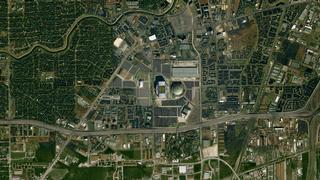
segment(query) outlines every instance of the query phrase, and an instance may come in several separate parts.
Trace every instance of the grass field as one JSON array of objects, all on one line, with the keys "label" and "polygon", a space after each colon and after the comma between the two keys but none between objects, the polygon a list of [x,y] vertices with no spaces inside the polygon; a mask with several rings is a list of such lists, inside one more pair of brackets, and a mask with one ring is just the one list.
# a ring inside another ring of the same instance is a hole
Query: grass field
[{"label": "grass field", "polygon": [[132,159],[137,160],[141,159],[141,151],[139,150],[122,150],[124,151],[119,151],[119,153],[123,155],[125,159]]},{"label": "grass field", "polygon": [[124,174],[124,179],[127,180],[136,180],[144,178],[148,179],[151,178],[152,173],[153,169],[148,167],[142,166],[138,166],[134,167],[125,167],[123,168]]},{"label": "grass field", "polygon": [[306,178],[308,167],[309,155],[308,153],[304,153],[303,155],[302,153],[302,180],[306,180]]},{"label": "grass field", "polygon": [[95,167],[85,168],[71,167],[67,169],[69,170],[68,174],[62,179],[65,180],[112,180],[113,178],[113,176],[112,176],[115,169],[113,168],[105,168]]},{"label": "grass field", "polygon": [[39,162],[51,162],[52,160],[55,156],[55,142],[47,142],[45,143],[39,143],[39,147],[37,151],[36,152],[36,160]]}]

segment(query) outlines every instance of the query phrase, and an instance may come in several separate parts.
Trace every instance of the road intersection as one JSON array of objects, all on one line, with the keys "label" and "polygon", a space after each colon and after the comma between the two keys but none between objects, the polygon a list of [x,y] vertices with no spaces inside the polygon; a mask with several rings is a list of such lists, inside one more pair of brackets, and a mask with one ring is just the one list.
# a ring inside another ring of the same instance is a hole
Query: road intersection
[{"label": "road intersection", "polygon": [[24,119],[14,120],[6,120],[4,119],[0,120],[0,125],[30,125],[45,128],[52,131],[56,131],[66,135],[85,136],[103,136],[107,135],[128,134],[142,134],[165,133],[171,133],[184,132],[201,128],[208,127],[212,126],[217,124],[230,122],[260,118],[308,118],[313,116],[314,112],[304,111],[294,111],[290,112],[267,113],[263,114],[239,114],[229,115],[210,120],[193,124],[189,124],[184,126],[176,127],[149,128],[129,129],[100,130],[98,131],[83,131],[79,130],[69,129],[55,125],[35,120]]}]

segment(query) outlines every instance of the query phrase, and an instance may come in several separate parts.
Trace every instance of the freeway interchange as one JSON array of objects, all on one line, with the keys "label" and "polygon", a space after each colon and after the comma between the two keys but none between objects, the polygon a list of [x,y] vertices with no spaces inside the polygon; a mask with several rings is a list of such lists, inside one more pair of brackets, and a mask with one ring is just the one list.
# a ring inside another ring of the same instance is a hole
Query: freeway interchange
[{"label": "freeway interchange", "polygon": [[[109,130],[89,131],[85,131],[73,129],[69,129],[55,125],[36,120],[22,119],[13,120],[5,119],[0,120],[0,125],[30,125],[48,129],[49,130],[58,132],[66,135],[85,136],[105,136],[109,135],[130,134],[146,134],[169,133],[174,133],[185,132],[191,130],[195,130],[201,128],[208,127],[222,123],[227,123],[227,122],[247,120],[253,119],[264,118],[311,118],[319,113],[319,102],[318,100],[320,96],[320,83],[318,83],[312,94],[307,102],[303,108],[295,111],[287,112],[275,112],[271,113],[251,114],[238,114],[228,115],[192,124],[188,124],[184,126],[172,127],[145,128],[133,129],[119,129]],[[315,126],[310,128],[316,128]]]},{"label": "freeway interchange", "polygon": [[[319,114],[319,108],[320,90],[320,82],[316,87],[303,108],[298,110],[287,112],[273,112],[247,113],[239,112],[235,114],[226,114],[220,117],[216,117],[208,119],[201,119],[202,109],[202,102],[201,95],[199,100],[200,112],[200,121],[194,122],[189,122],[183,125],[178,124],[176,127],[128,128],[123,128],[103,130],[82,130],[79,125],[89,120],[88,116],[98,105],[101,98],[106,92],[110,85],[122,66],[124,61],[140,47],[141,43],[134,43],[131,49],[122,55],[121,62],[110,78],[104,81],[100,88],[100,92],[90,104],[88,108],[83,115],[76,117],[80,117],[80,122],[73,128],[52,123],[47,123],[38,119],[15,119],[13,113],[17,109],[11,108],[14,106],[9,105],[9,114],[6,119],[0,119],[0,125],[9,126],[5,128],[11,129],[9,125],[26,125],[25,129],[31,126],[38,127],[46,129],[51,132],[56,132],[65,136],[62,144],[57,148],[58,152],[56,153],[54,158],[42,176],[41,174],[41,179],[45,179],[55,168],[56,163],[64,159],[64,154],[65,149],[74,137],[100,137],[92,139],[100,139],[117,137],[112,135],[130,135],[143,134],[145,135],[166,134],[174,135],[192,130],[191,134],[200,134],[200,142],[202,137],[202,128],[207,128],[220,124],[224,124],[244,121],[249,122],[247,126],[249,131],[257,119],[268,119],[270,120],[283,118],[292,120],[301,119],[308,121],[309,132],[309,141],[310,147],[291,155],[279,158],[250,170],[242,172],[239,168],[243,160],[243,154],[246,150],[249,138],[246,137],[236,165],[232,165],[222,158],[213,156],[205,157],[202,150],[199,151],[201,161],[196,163],[201,163],[201,174],[205,169],[203,168],[205,161],[209,161],[210,170],[214,171],[210,164],[210,160],[216,160],[228,166],[234,174],[231,179],[241,176],[250,172],[255,171],[275,163],[284,161],[307,152],[309,153],[309,161],[307,179],[311,179],[316,176],[317,165],[315,160],[317,154],[318,142],[319,120],[314,118]],[[51,48],[37,43],[32,45],[28,50],[21,54],[16,55],[8,50],[0,50],[0,52],[4,53],[17,60],[31,53],[37,48],[53,53],[61,52],[69,49],[70,43],[71,35],[82,20],[89,18],[97,18],[109,26],[114,26],[125,16],[132,13],[150,14],[156,16],[162,16],[171,10],[177,1],[173,0],[172,6],[161,14],[156,14],[145,11],[134,10],[123,13],[112,22],[110,22],[105,19],[95,15],[83,15],[78,17],[64,35],[63,47]],[[194,22],[194,18],[191,18],[192,22],[192,44],[193,48],[198,55],[197,59],[202,67],[200,57],[202,53],[197,50],[195,37],[197,36],[195,27],[197,22]],[[294,4],[286,4],[277,7],[273,7],[266,9],[262,9],[251,14],[252,15],[265,11],[266,12],[275,8],[286,8]],[[93,153],[91,146],[94,143],[89,142],[88,149],[88,161],[90,165],[90,157]],[[242,16],[234,17],[223,20],[226,22],[233,20],[239,20],[248,16],[247,14]],[[10,141],[9,150],[11,160],[11,148],[12,146]],[[200,94],[202,90],[202,83],[199,84]],[[297,2],[296,4],[302,4],[306,2]],[[199,74],[202,74],[202,69],[200,68]],[[140,149],[143,149],[142,144],[140,144]],[[261,84],[266,84],[268,79],[264,79],[267,81]],[[12,102],[9,96],[9,104]],[[152,152],[157,149],[153,147]],[[263,99],[260,96],[256,99]],[[167,141],[170,147],[170,141]],[[172,167],[179,164],[173,164]],[[247,134],[251,134],[250,130]],[[190,163],[185,164],[190,166]],[[9,95],[11,91],[9,88]],[[217,166],[220,168],[220,164]]]},{"label": "freeway interchange", "polygon": [[251,119],[262,118],[282,118],[280,117],[289,118],[305,118],[312,117],[315,113],[308,111],[293,111],[291,112],[268,113],[262,114],[239,114],[229,115],[221,117],[207,121],[201,122],[194,124],[189,124],[185,126],[177,127],[150,128],[146,129],[147,128],[131,129],[123,129],[92,131],[83,131],[79,130],[69,129],[55,125],[45,123],[40,121],[34,120],[23,119],[17,120],[0,120],[0,125],[30,125],[48,129],[52,131],[56,131],[60,133],[68,135],[83,136],[103,136],[107,135],[128,134],[142,134],[165,133],[172,133],[183,132],[191,130],[195,130],[200,128],[209,127],[213,125],[235,121],[247,120]]},{"label": "freeway interchange", "polygon": [[[15,124],[36,126],[48,129],[48,130],[60,132],[60,133],[69,135],[86,136],[102,136],[106,135],[127,134],[134,134],[171,133],[183,132],[211,126],[222,123],[245,120],[261,118],[309,118],[315,115],[319,107],[318,100],[320,96],[320,84],[319,82],[313,93],[310,97],[304,108],[296,111],[286,112],[277,112],[257,114],[242,114],[240,113],[231,115],[227,115],[209,120],[186,125],[177,127],[161,127],[150,128],[128,129],[101,130],[97,131],[86,131],[74,129],[70,129],[52,124],[49,124],[38,120],[22,119],[4,119],[0,120],[0,125],[13,125]],[[83,15],[77,18],[77,19],[68,30],[68,31],[65,35],[65,42],[63,46],[57,49],[51,49],[41,45],[37,44],[33,46],[25,53],[19,56],[16,56],[6,51],[0,51],[6,53],[14,58],[19,59],[25,56],[33,51],[38,46],[50,52],[57,52],[65,50],[68,46],[69,42],[69,37],[72,32],[80,21],[87,18],[93,17],[99,19],[108,25],[112,26],[118,23],[120,19],[127,15],[132,13],[136,13],[151,14],[155,16],[162,16],[167,13],[173,8],[176,1],[173,1],[172,5],[164,12],[160,14],[155,14],[147,11],[139,10],[129,11],[122,14],[112,22],[108,22],[100,17],[92,15]],[[102,87],[102,91],[91,105],[89,109],[81,119],[81,121],[85,121],[88,114],[94,107],[96,105],[97,101],[108,85],[111,81],[107,81]],[[271,10],[269,9],[264,9],[262,11]],[[282,5],[286,7],[290,5]],[[304,2],[297,2],[300,3],[306,3]],[[115,74],[114,72],[112,78]],[[256,13],[261,11],[257,11]]]}]

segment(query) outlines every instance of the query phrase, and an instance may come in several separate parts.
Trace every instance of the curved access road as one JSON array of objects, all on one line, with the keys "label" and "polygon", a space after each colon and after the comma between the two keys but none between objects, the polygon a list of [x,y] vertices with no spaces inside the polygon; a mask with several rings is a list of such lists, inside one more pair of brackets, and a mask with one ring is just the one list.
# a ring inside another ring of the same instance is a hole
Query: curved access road
[{"label": "curved access road", "polygon": [[194,130],[205,127],[209,127],[217,124],[229,122],[242,120],[246,120],[260,118],[308,118],[313,117],[320,112],[320,104],[319,100],[320,94],[320,82],[319,82],[313,92],[309,99],[303,108],[295,111],[287,112],[278,112],[258,114],[237,114],[220,117],[206,121],[199,122],[194,124],[187,124],[186,126],[176,127],[151,128],[147,129],[140,128],[138,129],[122,129],[108,130],[88,131],[84,131],[72,129],[69,129],[55,125],[35,120],[21,119],[17,120],[5,119],[0,120],[0,125],[7,125],[22,124],[36,126],[59,132],[63,134],[81,136],[99,136],[121,134],[142,134],[165,133],[170,133],[185,132],[190,130]]},{"label": "curved access road", "polygon": [[5,119],[0,120],[0,125],[30,125],[45,128],[52,131],[56,131],[60,133],[68,135],[83,136],[103,136],[107,135],[128,134],[143,134],[166,133],[170,133],[185,132],[190,130],[194,130],[205,127],[209,127],[217,124],[235,121],[247,120],[251,119],[262,118],[309,118],[314,116],[319,113],[320,108],[320,104],[317,97],[320,97],[320,81],[309,99],[305,106],[301,109],[295,111],[287,112],[280,112],[257,114],[237,114],[220,117],[206,121],[199,122],[194,124],[187,124],[186,126],[176,127],[149,128],[149,129],[144,128],[134,129],[124,129],[106,130],[88,131],[84,131],[72,129],[69,129],[55,125],[36,120],[21,119],[17,120]]},{"label": "curved access road", "polygon": [[251,119],[260,118],[278,118],[282,117],[287,118],[306,118],[311,117],[315,114],[311,112],[292,111],[292,112],[269,113],[263,114],[238,114],[225,116],[210,120],[209,121],[201,122],[180,127],[168,127],[150,128],[128,129],[102,130],[92,131],[84,131],[72,129],[69,129],[62,127],[35,120],[22,119],[16,120],[6,120],[4,119],[0,120],[0,125],[30,125],[48,129],[52,131],[56,131],[60,133],[68,135],[83,136],[100,136],[122,134],[142,134],[165,133],[170,133],[185,132],[190,130],[194,130],[205,127],[209,127],[217,124],[235,121],[247,120]]}]

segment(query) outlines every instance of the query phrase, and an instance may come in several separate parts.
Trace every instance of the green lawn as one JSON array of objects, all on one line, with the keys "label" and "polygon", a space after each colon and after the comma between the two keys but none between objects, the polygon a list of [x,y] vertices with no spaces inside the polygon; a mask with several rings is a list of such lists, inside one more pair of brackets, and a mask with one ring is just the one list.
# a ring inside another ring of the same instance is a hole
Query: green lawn
[{"label": "green lawn", "polygon": [[123,168],[124,174],[124,179],[127,180],[139,180],[143,178],[150,179],[152,174],[153,169],[149,167],[141,166],[137,166],[135,167],[125,167]]},{"label": "green lawn", "polygon": [[112,176],[114,172],[115,169],[113,168],[109,168],[95,167],[85,168],[71,167],[67,169],[69,170],[68,174],[62,179],[65,180],[112,180]]},{"label": "green lawn", "polygon": [[39,143],[39,147],[36,152],[36,160],[39,162],[51,162],[54,157],[55,157],[55,142],[48,142],[44,143]]},{"label": "green lawn", "polygon": [[12,152],[11,154],[11,158],[14,159],[21,159],[25,157],[25,153],[23,152]]},{"label": "green lawn", "polygon": [[4,118],[6,114],[6,112],[8,108],[8,93],[7,86],[3,84],[0,84],[0,99],[1,97],[0,106],[0,118]]},{"label": "green lawn", "polygon": [[303,175],[302,176],[302,180],[306,180],[306,178],[308,167],[309,155],[308,153],[304,153],[303,155],[302,153],[302,171]]},{"label": "green lawn", "polygon": [[126,159],[132,159],[137,160],[141,159],[141,151],[139,150],[122,150],[124,151],[119,151],[119,153],[121,153],[124,157]]},{"label": "green lawn", "polygon": [[167,0],[156,0],[158,1],[150,0],[139,0],[139,7],[142,9],[153,11],[157,10],[164,7],[168,4],[166,1]]},{"label": "green lawn", "polygon": [[66,169],[53,169],[48,176],[49,179],[56,180],[62,180],[64,177],[68,172],[68,170]]}]

